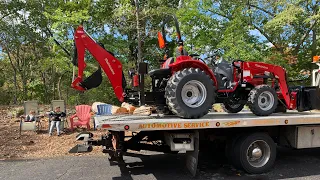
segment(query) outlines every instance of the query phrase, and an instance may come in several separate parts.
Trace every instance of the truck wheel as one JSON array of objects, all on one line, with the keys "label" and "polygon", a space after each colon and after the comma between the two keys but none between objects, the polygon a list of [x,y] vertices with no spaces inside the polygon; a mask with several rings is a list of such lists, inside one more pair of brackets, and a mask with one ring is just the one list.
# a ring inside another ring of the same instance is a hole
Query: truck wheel
[{"label": "truck wheel", "polygon": [[234,164],[237,168],[241,167],[247,172],[253,174],[257,174],[266,172],[270,170],[274,164],[276,157],[276,146],[274,142],[270,136],[264,133],[254,133],[243,137],[237,140],[234,147],[234,158],[233,160]]},{"label": "truck wheel", "polygon": [[241,111],[244,107],[245,104],[230,104],[229,102],[225,102],[221,104],[221,106],[225,112],[230,113],[237,113]]},{"label": "truck wheel", "polygon": [[213,82],[209,76],[203,71],[199,69],[191,68],[187,68],[173,74],[171,78],[168,80],[165,92],[165,96],[167,104],[169,108],[172,112],[180,117],[185,118],[199,118],[207,114],[210,108],[211,109],[214,102],[215,94],[215,88]]},{"label": "truck wheel", "polygon": [[273,113],[277,107],[278,103],[277,95],[275,90],[269,86],[267,85],[259,85],[250,91],[248,101],[248,105],[250,109],[252,112],[253,113],[258,116],[267,116]]}]

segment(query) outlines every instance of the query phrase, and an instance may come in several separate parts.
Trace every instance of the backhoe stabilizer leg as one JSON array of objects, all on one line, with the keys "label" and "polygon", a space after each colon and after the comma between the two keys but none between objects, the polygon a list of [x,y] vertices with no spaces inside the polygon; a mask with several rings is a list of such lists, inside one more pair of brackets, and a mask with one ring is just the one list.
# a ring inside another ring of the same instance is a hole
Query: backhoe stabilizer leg
[{"label": "backhoe stabilizer leg", "polygon": [[69,153],[79,153],[90,152],[92,151],[92,147],[91,145],[87,145],[83,144],[84,145],[78,144],[77,145],[73,147],[73,148],[69,150]]},{"label": "backhoe stabilizer leg", "polygon": [[78,144],[71,149],[70,148],[69,153],[76,153],[91,152],[93,148],[91,147],[94,146],[104,146],[107,148],[112,148],[112,140],[110,135],[109,134],[101,136],[101,139],[97,140],[92,139],[93,135],[92,133],[84,132],[82,132],[76,136],[76,140],[79,141],[83,141],[83,144]]}]

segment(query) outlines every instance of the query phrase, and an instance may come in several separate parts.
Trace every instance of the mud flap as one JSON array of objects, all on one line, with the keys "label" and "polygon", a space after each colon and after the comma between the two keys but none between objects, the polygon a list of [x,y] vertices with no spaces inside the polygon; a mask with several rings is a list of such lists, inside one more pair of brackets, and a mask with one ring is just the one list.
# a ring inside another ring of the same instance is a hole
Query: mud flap
[{"label": "mud flap", "polygon": [[188,169],[194,178],[197,174],[198,159],[199,151],[199,132],[196,130],[194,134],[194,151],[188,151],[186,154],[186,165]]}]

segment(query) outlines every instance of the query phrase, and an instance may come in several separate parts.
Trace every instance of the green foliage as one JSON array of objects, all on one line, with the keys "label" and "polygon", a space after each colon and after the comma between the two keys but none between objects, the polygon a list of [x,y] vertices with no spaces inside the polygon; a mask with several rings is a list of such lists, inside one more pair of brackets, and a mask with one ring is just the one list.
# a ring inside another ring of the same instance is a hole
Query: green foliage
[{"label": "green foliage", "polygon": [[[48,103],[53,99],[65,99],[69,105],[100,101],[113,104],[119,103],[106,76],[101,85],[97,88],[84,93],[80,93],[70,88],[72,73],[71,59],[53,40],[60,42],[69,52],[73,53],[73,37],[74,29],[80,24],[84,25],[85,29],[94,39],[104,44],[106,49],[114,53],[123,64],[124,74],[130,69],[137,66],[137,33],[136,8],[132,0],[83,0],[79,1],[65,0],[44,0],[42,1],[0,1],[0,71],[0,97],[0,104],[20,103],[26,100],[36,99],[43,103]],[[191,53],[203,54],[213,49],[220,48],[224,50],[224,57],[252,61],[258,61],[280,65],[286,68],[290,79],[294,79],[299,76],[299,72],[303,69],[310,70],[314,68],[310,62],[313,55],[320,55],[319,42],[319,37],[313,35],[320,31],[319,26],[320,15],[319,11],[320,1],[283,0],[273,1],[254,0],[246,1],[222,0],[140,0],[139,22],[140,26],[139,30],[142,42],[142,59],[150,64],[149,69],[159,68],[158,60],[163,57],[163,50],[158,48],[156,32],[160,30],[160,24],[164,17],[171,14],[177,15],[185,44],[185,48]],[[98,64],[91,55],[86,56],[87,68],[85,74],[87,76],[97,69]],[[172,41],[168,44],[174,53],[175,46],[175,33],[170,34]],[[146,84],[150,86],[150,79],[146,79]]]}]

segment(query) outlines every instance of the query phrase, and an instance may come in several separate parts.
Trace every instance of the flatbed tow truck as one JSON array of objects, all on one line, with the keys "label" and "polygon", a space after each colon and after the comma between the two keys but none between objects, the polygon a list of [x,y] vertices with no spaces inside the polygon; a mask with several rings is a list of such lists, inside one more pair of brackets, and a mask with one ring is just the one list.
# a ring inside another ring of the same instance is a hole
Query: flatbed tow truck
[{"label": "flatbed tow truck", "polygon": [[[208,65],[196,55],[187,55],[183,48],[183,43],[177,21],[174,17],[178,39],[178,55],[176,59],[169,57],[164,29],[165,21],[162,26],[163,32],[158,34],[159,46],[167,50],[161,68],[148,72],[147,64],[143,62],[139,63],[137,72],[130,75],[134,89],[127,89],[121,62],[88,34],[84,30],[83,26],[78,27],[75,34],[75,55],[73,64],[78,67],[78,76],[73,81],[71,87],[80,91],[84,91],[100,86],[102,79],[102,70],[108,77],[119,101],[142,105],[156,106],[159,110],[156,115],[146,116],[127,115],[95,116],[95,121],[98,128],[107,129],[107,134],[98,139],[94,139],[92,133],[85,132],[76,136],[77,140],[83,140],[84,144],[75,146],[68,152],[73,153],[91,151],[93,146],[103,146],[103,152],[108,153],[111,161],[123,161],[123,155],[129,150],[148,150],[169,153],[185,152],[187,157],[187,166],[193,176],[197,174],[198,152],[203,150],[201,144],[224,144],[226,156],[235,167],[252,174],[263,173],[271,169],[275,161],[276,155],[276,146],[285,146],[298,149],[320,147],[320,113],[311,113],[310,110],[320,109],[320,57],[316,56],[313,61],[318,65],[319,69],[313,71],[313,87],[299,86],[289,87],[285,69],[279,66],[258,62],[248,62],[240,60],[234,60],[231,64],[211,61],[214,68]],[[83,80],[86,50],[90,52],[99,64],[98,70],[90,76]],[[223,104],[229,114],[219,113],[208,113],[214,102]],[[148,73],[152,79],[152,86],[151,91],[144,91],[144,76]],[[233,114],[241,111],[246,103],[252,112]],[[165,116],[166,111],[175,114],[175,116]],[[127,132],[133,132],[131,137],[126,136]],[[300,112],[293,112],[295,109]]]},{"label": "flatbed tow truck", "polygon": [[[70,152],[84,152],[91,151],[93,146],[104,146],[103,152],[108,153],[111,161],[123,161],[123,157],[128,149],[137,151],[142,150],[148,150],[169,153],[185,152],[187,159],[186,166],[194,177],[197,173],[198,155],[201,150],[201,143],[215,143],[225,145],[225,154],[230,161],[236,168],[245,170],[246,172],[255,174],[269,171],[273,166],[276,156],[276,146],[282,146],[299,149],[320,147],[320,113],[314,112],[297,112],[291,111],[286,113],[275,113],[269,116],[257,116],[249,112],[242,112],[237,114],[217,113],[211,113],[199,119],[182,119],[176,116],[164,116],[160,115],[142,116],[138,115],[122,116],[95,116],[96,127],[108,130],[108,133],[99,139],[94,139],[92,133],[82,133],[77,136],[77,140],[84,141],[84,144],[75,146]],[[127,131],[133,132],[131,137],[124,136]]]}]

